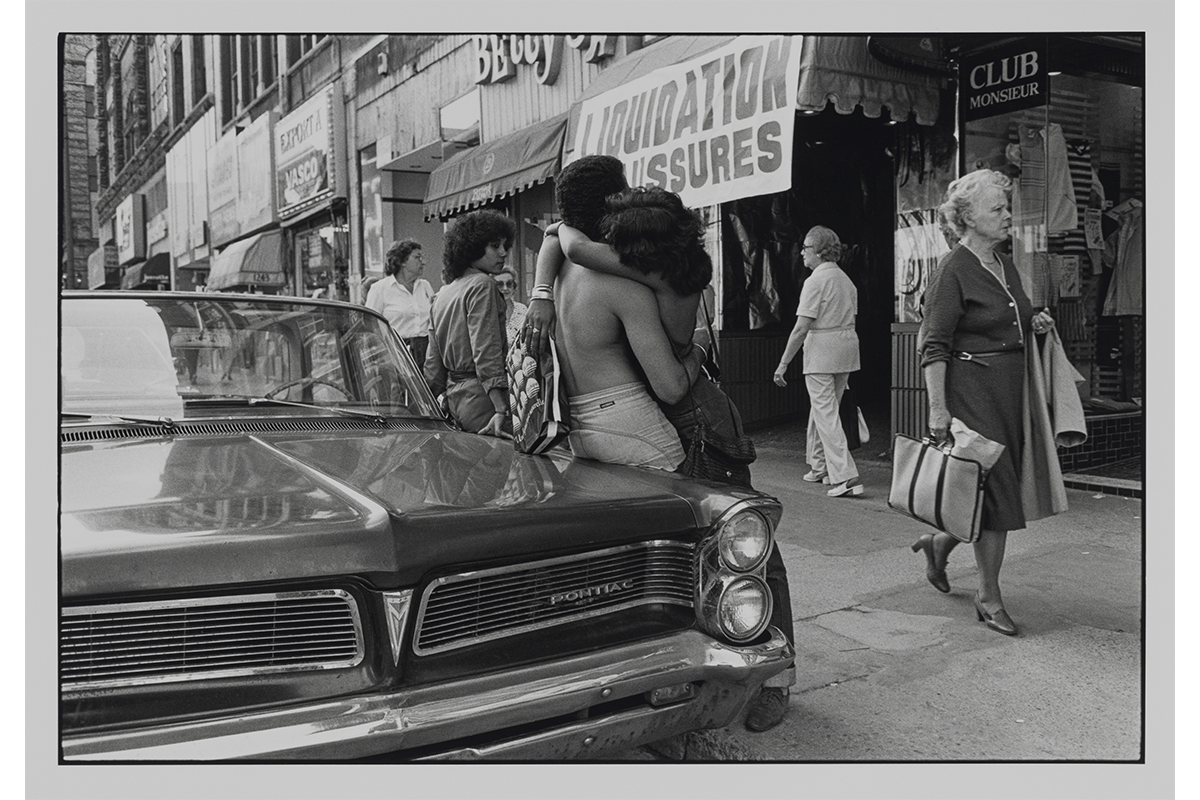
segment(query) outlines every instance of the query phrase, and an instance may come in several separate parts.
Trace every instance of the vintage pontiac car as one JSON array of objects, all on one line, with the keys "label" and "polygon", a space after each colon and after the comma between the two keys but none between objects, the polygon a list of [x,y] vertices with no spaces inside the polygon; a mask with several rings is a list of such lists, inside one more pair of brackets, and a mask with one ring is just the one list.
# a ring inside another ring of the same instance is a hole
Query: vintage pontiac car
[{"label": "vintage pontiac car", "polygon": [[61,761],[108,760],[594,759],[683,732],[725,726],[794,655],[791,643],[767,623],[772,603],[762,575],[782,508],[775,499],[753,492],[688,481],[676,475],[576,460],[564,449],[544,457],[518,454],[510,441],[458,431],[444,418],[419,371],[383,318],[364,308],[336,302],[252,295],[151,292],[65,292],[61,302],[60,717]]}]

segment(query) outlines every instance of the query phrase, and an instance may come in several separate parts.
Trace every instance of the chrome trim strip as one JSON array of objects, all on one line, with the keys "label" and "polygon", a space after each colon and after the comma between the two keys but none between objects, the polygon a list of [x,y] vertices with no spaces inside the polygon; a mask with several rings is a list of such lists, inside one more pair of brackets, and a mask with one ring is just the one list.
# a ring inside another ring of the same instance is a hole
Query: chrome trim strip
[{"label": "chrome trim strip", "polygon": [[[672,540],[651,540],[578,554],[490,569],[461,573],[434,579],[421,594],[413,642],[414,654],[421,656],[453,650],[503,638],[592,618],[643,605],[666,603],[687,607],[693,604],[695,596],[695,568],[694,558],[695,546],[689,543]],[[687,557],[692,566],[691,592],[693,600],[689,601],[666,595],[648,595],[599,609],[579,612],[562,617],[513,627],[473,637],[468,640],[430,647],[421,647],[421,636],[431,595],[442,586],[495,576],[529,571],[559,565],[577,564],[588,560],[636,550],[675,550]]]},{"label": "chrome trim strip", "polygon": [[[71,762],[120,760],[343,759],[396,751],[409,747],[439,747],[443,756],[464,751],[457,742],[532,721],[576,715],[609,698],[620,698],[687,681],[703,683],[700,698],[656,710],[658,714],[677,714],[678,731],[726,725],[753,696],[763,681],[787,668],[795,655],[793,647],[779,631],[772,628],[769,641],[749,647],[733,647],[693,630],[565,660],[554,661],[496,674],[372,695],[362,695],[266,712],[238,714],[218,719],[95,734],[66,734],[61,739],[63,759]],[[575,723],[510,738],[484,751],[487,755],[529,758],[566,751],[584,755],[584,735]],[[606,740],[627,748],[644,742],[647,732],[644,717],[613,716],[592,721],[596,731],[610,731]]]},{"label": "chrome trim strip", "polygon": [[[288,673],[350,668],[362,663],[365,657],[365,641],[360,609],[353,596],[341,589],[329,589],[215,597],[202,597],[145,602],[66,607],[62,609],[62,618],[128,613],[152,612],[165,610],[222,606],[235,607],[280,600],[289,601],[311,598],[335,598],[343,601],[350,615],[354,641],[354,656],[344,659],[262,667],[240,667],[189,672],[85,681],[63,681],[59,687],[63,698],[71,698],[97,690],[255,675]],[[66,644],[60,636],[60,648]]]}]

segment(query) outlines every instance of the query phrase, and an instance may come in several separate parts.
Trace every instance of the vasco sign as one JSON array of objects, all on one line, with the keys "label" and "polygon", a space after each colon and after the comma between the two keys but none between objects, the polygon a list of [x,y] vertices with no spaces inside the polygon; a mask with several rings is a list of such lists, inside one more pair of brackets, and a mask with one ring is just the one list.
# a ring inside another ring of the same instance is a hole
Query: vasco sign
[{"label": "vasco sign", "polygon": [[544,85],[554,85],[561,70],[563,53],[566,47],[582,51],[587,62],[596,62],[615,53],[616,37],[604,35],[474,35],[473,39],[475,51],[475,69],[474,82],[478,84],[499,83],[516,77],[519,65],[533,66],[537,83]]},{"label": "vasco sign", "polygon": [[993,50],[962,61],[960,68],[960,77],[962,116],[965,121],[977,120],[1044,104],[1049,96],[1049,78],[1047,72],[1045,47],[1028,40],[1001,50]]},{"label": "vasco sign", "polygon": [[744,36],[689,61],[665,67],[583,102],[571,160],[594,153],[616,156],[623,162],[630,186],[659,186],[680,194],[687,205],[696,207],[785,190],[791,186],[791,156],[802,37],[796,36]]}]

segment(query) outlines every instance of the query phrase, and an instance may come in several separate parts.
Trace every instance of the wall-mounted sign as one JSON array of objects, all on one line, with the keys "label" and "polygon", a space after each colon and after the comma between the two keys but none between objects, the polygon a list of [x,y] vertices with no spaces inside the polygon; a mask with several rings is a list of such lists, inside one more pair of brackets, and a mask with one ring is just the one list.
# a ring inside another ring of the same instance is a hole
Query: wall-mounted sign
[{"label": "wall-mounted sign", "polygon": [[336,191],[335,178],[338,127],[334,118],[334,87],[332,86],[313,97],[278,122],[274,131],[276,174],[276,189],[281,217],[290,216],[333,197]]},{"label": "wall-mounted sign", "polygon": [[146,227],[147,245],[152,245],[166,238],[168,230],[167,212],[164,210],[147,221]]},{"label": "wall-mounted sign", "polygon": [[270,111],[261,115],[246,127],[237,137],[238,163],[238,213],[242,231],[255,230],[277,221],[275,202],[272,142],[271,134],[276,112]]},{"label": "wall-mounted sign", "polygon": [[238,167],[236,131],[232,129],[213,144],[208,153],[208,195],[210,232],[212,243],[219,246],[240,236],[238,214]]},{"label": "wall-mounted sign", "polygon": [[791,186],[791,155],[802,36],[742,36],[692,60],[665,67],[583,102],[572,159],[591,154],[609,154],[623,161],[630,186],[660,186],[682,195],[687,206],[696,207],[785,190]]},{"label": "wall-mounted sign", "polygon": [[115,222],[115,233],[119,264],[124,265],[134,261],[144,259],[146,254],[146,244],[144,210],[144,194],[134,193],[126,197],[116,209]]},{"label": "wall-mounted sign", "polygon": [[513,79],[521,65],[533,66],[538,84],[554,85],[560,73],[564,49],[568,47],[582,52],[585,61],[595,63],[616,53],[616,36],[608,35],[474,35],[473,39],[476,63],[474,82],[478,84],[498,83]]},{"label": "wall-mounted sign", "polygon": [[960,65],[959,80],[963,121],[968,121],[990,117],[1044,104],[1048,101],[1050,90],[1045,39],[1027,39],[1020,42],[963,59]]}]

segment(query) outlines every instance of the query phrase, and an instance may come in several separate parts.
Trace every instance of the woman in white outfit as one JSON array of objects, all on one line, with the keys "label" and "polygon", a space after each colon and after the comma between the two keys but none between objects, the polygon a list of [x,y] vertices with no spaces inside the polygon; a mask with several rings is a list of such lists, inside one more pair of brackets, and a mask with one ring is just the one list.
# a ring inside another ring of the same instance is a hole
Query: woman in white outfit
[{"label": "woman in white outfit", "polygon": [[856,287],[835,262],[843,250],[837,234],[823,226],[814,226],[805,237],[802,254],[805,266],[813,271],[803,285],[797,311],[797,320],[774,375],[776,386],[787,386],[785,376],[788,366],[803,345],[804,350],[803,369],[811,406],[807,434],[807,459],[811,469],[803,480],[832,484],[827,494],[832,497],[861,495],[864,491],[839,418],[839,404],[850,374],[860,369],[858,339],[855,329],[857,294]]}]

